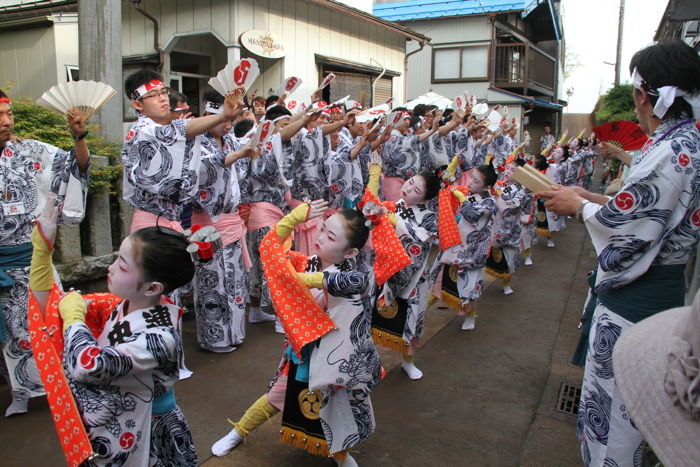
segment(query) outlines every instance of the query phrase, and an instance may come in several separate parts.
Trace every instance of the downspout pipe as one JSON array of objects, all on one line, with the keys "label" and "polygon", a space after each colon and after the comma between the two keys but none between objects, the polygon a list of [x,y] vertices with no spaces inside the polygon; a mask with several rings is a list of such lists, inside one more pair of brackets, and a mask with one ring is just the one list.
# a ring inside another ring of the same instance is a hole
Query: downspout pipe
[{"label": "downspout pipe", "polygon": [[[385,67],[383,65],[373,58],[370,58],[370,63],[375,62],[382,70],[378,77],[373,80],[372,85],[372,93],[371,100],[374,101],[375,97],[375,90],[376,84],[384,75],[386,71]],[[369,106],[372,107],[372,105]]]},{"label": "downspout pipe", "polygon": [[154,36],[153,45],[154,49],[158,52],[158,60],[157,71],[162,74],[164,63],[164,49],[161,47],[159,39],[160,33],[160,29],[159,24],[157,19],[140,7],[141,0],[131,0],[133,4],[136,11],[137,11],[153,23],[154,31]]},{"label": "downspout pipe", "polygon": [[419,52],[422,51],[425,46],[425,41],[419,41],[419,48],[409,53],[405,54],[404,61],[404,93],[403,102],[405,103],[407,102],[408,82],[408,60],[410,56]]}]

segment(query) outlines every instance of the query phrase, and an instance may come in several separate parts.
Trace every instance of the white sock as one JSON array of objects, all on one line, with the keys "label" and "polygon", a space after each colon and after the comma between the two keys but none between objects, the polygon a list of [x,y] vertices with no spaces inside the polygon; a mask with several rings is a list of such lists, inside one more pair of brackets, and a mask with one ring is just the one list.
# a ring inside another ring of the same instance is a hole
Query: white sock
[{"label": "white sock", "polygon": [[526,256],[525,259],[524,264],[527,265],[532,265],[533,263],[531,256]]},{"label": "white sock", "polygon": [[6,410],[5,417],[9,417],[15,415],[23,414],[28,412],[28,397],[24,396],[14,396],[11,403]]},{"label": "white sock", "polygon": [[462,325],[461,329],[466,331],[473,330],[475,327],[475,317],[473,316],[465,316],[465,319]]},{"label": "white sock", "polygon": [[547,247],[551,247],[549,248],[555,247],[555,242],[554,244],[553,240],[548,240],[547,243]]},{"label": "white sock", "polygon": [[275,323],[275,332],[279,334],[285,334],[285,331],[279,319],[280,318],[276,318]]},{"label": "white sock", "polygon": [[420,380],[423,376],[423,372],[415,366],[414,362],[409,362],[403,361],[401,364],[402,369],[404,370],[410,379],[415,380]]},{"label": "white sock", "polygon": [[211,451],[214,456],[221,457],[227,454],[236,447],[243,441],[243,437],[237,433],[234,427],[227,435],[215,442],[212,446]]},{"label": "white sock", "polygon": [[506,295],[508,295],[514,293],[513,289],[509,286],[505,286],[503,289],[503,293]]},{"label": "white sock", "polygon": [[267,322],[275,320],[275,315],[270,314],[263,311],[260,306],[255,307],[251,306],[249,313],[249,322],[252,323]]}]

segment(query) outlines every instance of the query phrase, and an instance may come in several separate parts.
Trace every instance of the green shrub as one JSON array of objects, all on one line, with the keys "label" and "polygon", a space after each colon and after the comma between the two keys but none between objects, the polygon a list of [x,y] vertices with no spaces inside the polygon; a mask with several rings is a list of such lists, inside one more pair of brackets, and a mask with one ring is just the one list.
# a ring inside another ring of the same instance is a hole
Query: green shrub
[{"label": "green shrub", "polygon": [[[75,145],[68,128],[66,117],[58,113],[43,107],[26,98],[14,98],[12,108],[15,119],[15,126],[14,135],[20,138],[33,139],[50,144],[65,150],[69,150]],[[88,125],[89,134],[86,139],[91,154],[108,157],[110,166],[102,168],[92,168],[90,174],[89,193],[93,194],[107,190],[112,194],[117,194],[118,188],[118,182],[122,173],[122,166],[120,162],[121,143],[114,142],[98,135],[98,127],[94,125]]]},{"label": "green shrub", "polygon": [[598,124],[604,123],[617,120],[626,120],[636,122],[635,108],[632,95],[633,89],[633,84],[619,84],[614,86],[605,94],[600,97],[595,114]]}]

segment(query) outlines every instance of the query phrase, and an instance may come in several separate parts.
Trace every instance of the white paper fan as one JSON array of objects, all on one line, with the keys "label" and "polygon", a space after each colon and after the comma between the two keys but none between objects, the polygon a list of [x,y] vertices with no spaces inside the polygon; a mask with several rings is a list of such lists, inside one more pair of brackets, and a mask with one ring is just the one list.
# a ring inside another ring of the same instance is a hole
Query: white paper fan
[{"label": "white paper fan", "polygon": [[380,105],[367,109],[362,112],[356,116],[356,121],[360,123],[364,123],[375,119],[383,116],[388,113],[390,109],[388,104],[380,104]]},{"label": "white paper fan", "polygon": [[37,104],[67,115],[71,115],[84,122],[89,118],[117,92],[106,83],[91,81],[73,81],[71,82],[61,83],[51,88],[47,91],[37,100]]},{"label": "white paper fan", "polygon": [[239,87],[243,87],[246,92],[255,80],[260,74],[260,70],[257,61],[252,58],[245,58],[245,59],[234,61],[228,64],[213,77],[207,83],[225,97],[231,91]]},{"label": "white paper fan", "polygon": [[487,117],[489,121],[489,127],[488,125],[489,130],[493,131],[494,132],[498,129],[503,118],[500,113],[499,114],[496,110],[492,110]]},{"label": "white paper fan", "polygon": [[487,113],[488,111],[488,105],[485,103],[479,103],[473,106],[472,113],[477,116],[480,116]]}]

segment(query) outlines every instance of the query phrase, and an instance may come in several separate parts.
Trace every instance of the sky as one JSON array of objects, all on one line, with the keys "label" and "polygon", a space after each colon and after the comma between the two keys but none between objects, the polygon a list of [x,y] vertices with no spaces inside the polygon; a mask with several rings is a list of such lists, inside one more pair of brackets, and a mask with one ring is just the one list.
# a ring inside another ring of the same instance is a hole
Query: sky
[{"label": "sky", "polygon": [[[565,81],[564,89],[574,89],[565,112],[578,113],[591,113],[600,94],[606,92],[614,81],[614,68],[620,0],[563,0],[563,21],[567,54],[580,64]],[[631,58],[636,51],[653,43],[653,38],[667,4],[667,0],[626,0],[623,36],[621,82],[630,81],[628,66]]]}]

